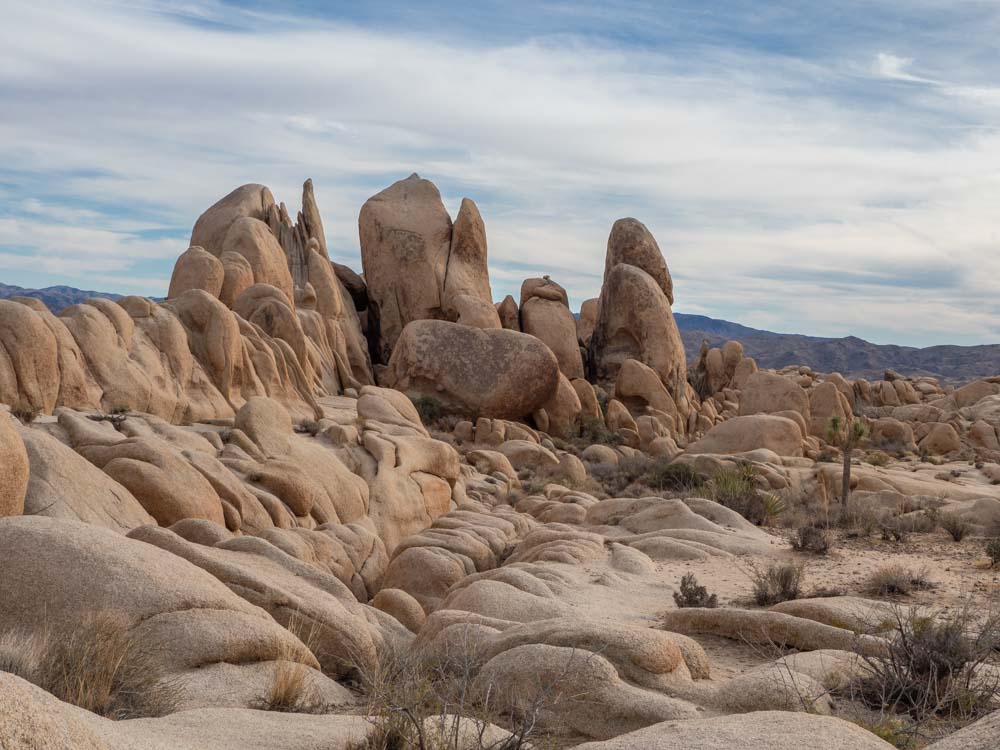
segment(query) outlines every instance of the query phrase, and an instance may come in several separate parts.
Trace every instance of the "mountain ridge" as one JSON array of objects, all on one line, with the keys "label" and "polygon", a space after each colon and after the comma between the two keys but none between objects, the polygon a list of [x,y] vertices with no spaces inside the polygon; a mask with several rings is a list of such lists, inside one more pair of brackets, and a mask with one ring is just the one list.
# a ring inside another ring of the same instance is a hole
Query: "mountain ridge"
[{"label": "mountain ridge", "polygon": [[[774,332],[704,315],[675,312],[675,317],[690,361],[696,363],[703,339],[711,346],[718,346],[728,340],[738,340],[743,344],[745,353],[755,359],[760,367],[778,369],[791,365],[806,365],[819,372],[839,372],[850,378],[881,379],[888,368],[910,376],[933,376],[950,383],[966,382],[1000,373],[1000,344],[964,346],[956,345],[937,345],[923,348],[889,344],[874,344],[854,335],[836,338]],[[55,314],[68,307],[96,297],[118,301],[124,295],[81,289],[63,285],[35,289],[0,283],[0,299],[21,296],[39,299]]]}]

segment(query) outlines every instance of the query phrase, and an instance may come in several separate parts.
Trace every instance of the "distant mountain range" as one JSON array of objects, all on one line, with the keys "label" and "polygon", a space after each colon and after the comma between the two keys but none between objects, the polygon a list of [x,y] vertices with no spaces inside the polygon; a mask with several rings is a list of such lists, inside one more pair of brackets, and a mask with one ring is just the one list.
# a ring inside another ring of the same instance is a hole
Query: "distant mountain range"
[{"label": "distant mountain range", "polygon": [[12,297],[29,297],[41,300],[53,313],[57,313],[66,308],[95,297],[116,300],[122,299],[122,295],[92,291],[82,290],[66,286],[55,286],[38,289],[33,289],[0,283],[0,300]]},{"label": "distant mountain range", "polygon": [[[674,313],[690,362],[696,362],[702,341],[707,340],[710,346],[718,346],[730,339],[742,342],[746,354],[755,358],[761,367],[778,369],[789,365],[807,365],[819,372],[838,372],[853,378],[881,379],[887,368],[908,375],[930,375],[954,384],[1000,374],[1000,345],[959,346],[943,345],[922,348],[873,344],[857,337],[829,338],[771,332],[705,316]],[[21,296],[37,298],[56,313],[70,306],[95,297],[118,300],[122,295],[58,286],[36,289],[0,284],[0,299]]]},{"label": "distant mountain range", "polygon": [[703,340],[707,340],[710,346],[717,346],[728,340],[738,340],[743,344],[745,353],[755,358],[759,366],[776,369],[791,365],[808,365],[816,371],[827,373],[836,371],[853,378],[882,379],[885,369],[891,369],[906,375],[930,375],[951,383],[959,383],[1000,374],[1000,345],[981,345],[971,346],[941,345],[923,348],[874,344],[857,337],[827,338],[793,334],[785,334],[750,328],[739,324],[698,315],[674,313],[690,361],[696,361]]}]

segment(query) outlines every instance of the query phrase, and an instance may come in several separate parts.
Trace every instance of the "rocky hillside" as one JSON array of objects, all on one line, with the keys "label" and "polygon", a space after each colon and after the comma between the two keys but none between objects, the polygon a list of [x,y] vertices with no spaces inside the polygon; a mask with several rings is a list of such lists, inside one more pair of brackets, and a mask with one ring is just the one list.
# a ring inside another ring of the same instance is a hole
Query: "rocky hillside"
[{"label": "rocky hillside", "polygon": [[703,340],[707,340],[710,346],[720,346],[728,339],[742,342],[746,354],[754,358],[761,367],[778,369],[793,365],[806,365],[819,372],[839,372],[850,378],[878,379],[889,369],[911,376],[933,376],[947,382],[962,383],[1000,373],[1000,344],[972,346],[941,345],[923,348],[875,344],[854,336],[831,338],[770,332],[704,316],[674,313],[688,355],[697,353]]}]

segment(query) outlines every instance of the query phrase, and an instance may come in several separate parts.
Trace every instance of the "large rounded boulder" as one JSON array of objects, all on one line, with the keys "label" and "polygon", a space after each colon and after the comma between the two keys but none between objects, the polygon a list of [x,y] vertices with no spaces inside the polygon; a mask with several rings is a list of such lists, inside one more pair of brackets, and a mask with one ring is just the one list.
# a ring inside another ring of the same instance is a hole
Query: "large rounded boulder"
[{"label": "large rounded boulder", "polygon": [[559,384],[559,364],[551,350],[536,337],[504,329],[480,329],[444,321],[424,320],[409,323],[400,336],[387,368],[385,384],[414,396],[424,396],[436,398],[447,411],[462,414],[511,419],[528,415],[545,405],[554,394]]}]

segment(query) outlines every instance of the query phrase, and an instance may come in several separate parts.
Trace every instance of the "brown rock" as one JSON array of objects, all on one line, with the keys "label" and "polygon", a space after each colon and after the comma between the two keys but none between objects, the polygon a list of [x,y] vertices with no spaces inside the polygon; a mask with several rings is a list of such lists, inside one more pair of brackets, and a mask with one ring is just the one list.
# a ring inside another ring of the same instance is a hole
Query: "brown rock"
[{"label": "brown rock", "polygon": [[20,515],[24,510],[24,504],[29,478],[29,460],[23,443],[13,425],[11,417],[0,411],[0,517]]},{"label": "brown rock", "polygon": [[222,262],[216,256],[197,246],[193,246],[183,253],[175,263],[168,291],[168,298],[174,298],[191,289],[202,289],[214,297],[219,297],[223,287],[225,276],[225,270]]}]

